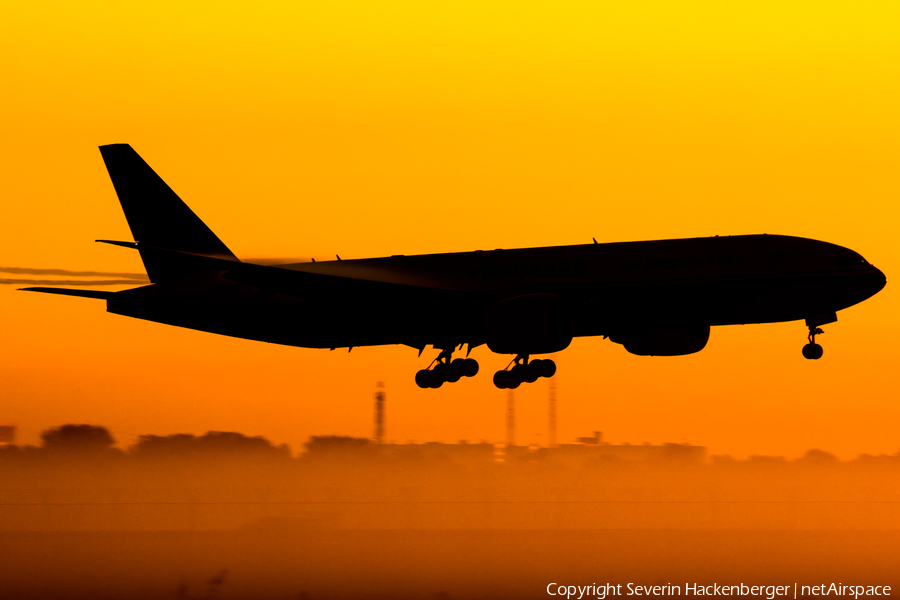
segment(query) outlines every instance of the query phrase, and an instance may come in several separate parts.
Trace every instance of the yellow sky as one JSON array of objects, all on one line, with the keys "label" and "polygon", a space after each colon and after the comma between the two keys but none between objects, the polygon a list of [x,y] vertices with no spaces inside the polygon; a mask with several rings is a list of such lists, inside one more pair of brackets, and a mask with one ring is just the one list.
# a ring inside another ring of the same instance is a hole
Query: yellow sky
[{"label": "yellow sky", "polygon": [[[668,359],[636,358],[608,341],[581,338],[559,356],[559,440],[603,430],[610,441],[692,441],[717,453],[797,455],[814,446],[846,456],[900,450],[896,338],[900,329],[893,279],[900,261],[897,242],[900,139],[900,16],[894,3],[490,3],[355,3],[93,3],[21,3],[0,9],[0,113],[4,118],[0,144],[0,266],[140,271],[140,260],[127,250],[93,244],[96,238],[131,239],[96,146],[129,142],[240,257],[359,257],[609,241],[769,232],[818,238],[856,249],[888,275],[887,289],[826,327],[824,359],[812,364],[799,355],[806,334],[803,323],[713,329],[709,346],[699,355]],[[412,375],[433,357],[405,348],[310,351],[224,338],[106,315],[100,302],[25,294],[0,285],[0,420],[19,423],[22,441],[35,443],[39,430],[66,422],[104,423],[127,443],[134,434],[231,429],[298,446],[310,434],[371,435],[371,394],[378,379],[388,382],[388,437],[397,440],[503,440],[506,392],[493,389],[489,375],[508,361],[479,348],[480,377],[433,391],[416,389]],[[547,383],[543,381],[517,390],[519,442],[545,442]]]}]

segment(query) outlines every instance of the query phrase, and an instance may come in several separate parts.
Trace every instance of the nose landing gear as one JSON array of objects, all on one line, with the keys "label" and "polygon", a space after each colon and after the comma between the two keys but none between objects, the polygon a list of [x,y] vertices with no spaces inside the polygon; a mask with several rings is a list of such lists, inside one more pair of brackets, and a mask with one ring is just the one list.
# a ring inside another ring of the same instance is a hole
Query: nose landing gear
[{"label": "nose landing gear", "polygon": [[823,334],[824,332],[821,328],[813,326],[809,326],[809,330],[808,339],[809,343],[804,346],[802,352],[804,358],[811,360],[816,360],[822,357],[823,353],[823,349],[820,345],[815,343],[815,336],[819,334]]},{"label": "nose landing gear", "polygon": [[435,389],[440,387],[445,383],[454,383],[463,377],[472,377],[476,375],[479,369],[478,363],[472,358],[451,360],[453,348],[442,350],[438,357],[432,362],[433,368],[424,369],[417,372],[415,378],[416,384],[421,388],[430,388]]},{"label": "nose landing gear", "polygon": [[534,383],[539,377],[552,377],[556,371],[555,362],[549,359],[540,359],[529,361],[529,355],[517,355],[505,370],[498,371],[494,374],[493,381],[495,386],[500,389],[516,389],[522,383]]},{"label": "nose landing gear", "polygon": [[820,326],[827,324],[836,322],[837,318],[836,311],[821,313],[806,318],[805,322],[809,330],[808,339],[809,343],[803,347],[803,357],[810,360],[816,360],[822,357],[823,353],[822,347],[815,343],[815,336],[824,333]]}]

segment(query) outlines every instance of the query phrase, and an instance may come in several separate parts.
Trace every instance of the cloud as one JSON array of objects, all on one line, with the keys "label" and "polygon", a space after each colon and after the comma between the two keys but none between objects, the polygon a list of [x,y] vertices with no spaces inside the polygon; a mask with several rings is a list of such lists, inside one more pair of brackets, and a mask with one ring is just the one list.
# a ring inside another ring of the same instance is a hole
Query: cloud
[{"label": "cloud", "polygon": [[42,269],[22,267],[6,267],[0,266],[0,272],[15,275],[48,276],[62,276],[66,279],[28,278],[0,278],[0,284],[25,285],[109,286],[114,285],[138,285],[150,282],[146,274],[136,273],[96,271],[82,271],[62,269]]},{"label": "cloud", "polygon": [[0,266],[0,273],[6,273],[24,275],[54,275],[74,277],[113,277],[143,281],[149,280],[145,274],[135,273],[93,271],[81,271],[58,269],[40,269],[16,267],[4,267]]},{"label": "cloud", "polygon": [[97,286],[118,285],[137,285],[145,282],[149,283],[149,280],[141,281],[134,279],[91,280],[87,279],[82,280],[76,279],[72,280],[56,279],[12,279],[0,278],[0,284],[51,285]]}]

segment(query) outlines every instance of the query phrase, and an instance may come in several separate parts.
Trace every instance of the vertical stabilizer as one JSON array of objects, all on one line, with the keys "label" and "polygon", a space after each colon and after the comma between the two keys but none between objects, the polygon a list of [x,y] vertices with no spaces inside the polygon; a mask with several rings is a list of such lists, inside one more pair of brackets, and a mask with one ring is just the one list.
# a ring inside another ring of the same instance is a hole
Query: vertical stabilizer
[{"label": "vertical stabilizer", "polygon": [[[237,261],[236,257],[227,247],[127,143],[100,146],[100,151],[135,241],[145,245]],[[177,258],[142,252],[141,256],[149,277],[154,283],[198,274],[195,262],[185,263]]]}]

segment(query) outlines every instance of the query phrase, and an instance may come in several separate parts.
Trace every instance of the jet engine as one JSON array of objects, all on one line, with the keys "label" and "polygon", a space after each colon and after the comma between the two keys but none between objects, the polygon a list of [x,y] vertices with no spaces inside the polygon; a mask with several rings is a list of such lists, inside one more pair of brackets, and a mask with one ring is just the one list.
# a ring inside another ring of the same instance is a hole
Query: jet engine
[{"label": "jet engine", "polygon": [[486,309],[484,321],[485,341],[492,352],[503,354],[542,354],[560,351],[569,346],[573,336],[573,323],[571,314],[566,303],[561,297],[551,294],[530,294],[499,301]]},{"label": "jet engine", "polygon": [[626,350],[632,354],[644,356],[673,356],[691,354],[702,350],[707,344],[710,333],[710,326],[690,326],[686,327],[661,328],[619,332],[609,336],[612,341],[624,345]]}]

